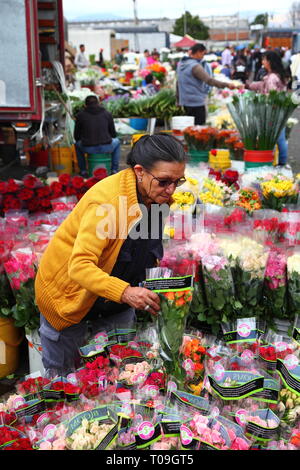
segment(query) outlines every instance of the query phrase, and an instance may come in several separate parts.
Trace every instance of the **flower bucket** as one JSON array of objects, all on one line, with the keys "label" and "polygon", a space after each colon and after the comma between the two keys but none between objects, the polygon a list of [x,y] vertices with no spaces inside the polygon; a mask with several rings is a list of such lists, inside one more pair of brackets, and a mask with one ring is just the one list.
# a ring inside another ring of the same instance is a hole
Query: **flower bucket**
[{"label": "flower bucket", "polygon": [[264,150],[266,151],[258,150],[246,150],[245,148],[244,153],[245,169],[250,168],[254,168],[264,166],[271,166],[273,165],[274,157],[274,151],[272,150]]},{"label": "flower bucket", "polygon": [[35,372],[39,372],[43,375],[44,367],[42,361],[42,349],[40,337],[37,329],[26,334],[26,337],[28,342],[29,364],[29,370],[31,374]]},{"label": "flower bucket", "polygon": [[107,175],[109,175],[111,171],[111,154],[106,153],[104,154],[92,154],[88,155],[87,162],[88,160],[88,171],[89,177],[93,177],[93,172],[98,168],[105,168],[107,172]]},{"label": "flower bucket", "polygon": [[129,119],[129,124],[133,129],[140,130],[146,130],[148,125],[148,119],[146,118],[135,117]]},{"label": "flower bucket", "polygon": [[53,169],[58,175],[65,173],[70,174],[72,174],[72,163],[73,157],[72,159],[73,150],[74,152],[73,146],[69,147],[61,147],[57,146],[50,149],[51,156],[51,160]]},{"label": "flower bucket", "polygon": [[14,326],[14,320],[10,318],[0,318],[0,378],[3,378],[10,374],[14,373],[18,366],[19,362],[19,346],[23,340],[23,336],[20,329]]},{"label": "flower bucket", "polygon": [[209,164],[211,168],[216,169],[226,169],[231,167],[230,153],[228,149],[214,149],[209,152]]},{"label": "flower bucket", "polygon": [[200,162],[208,162],[209,155],[209,151],[203,150],[188,149],[188,154],[190,158],[188,163],[191,164],[197,164]]}]

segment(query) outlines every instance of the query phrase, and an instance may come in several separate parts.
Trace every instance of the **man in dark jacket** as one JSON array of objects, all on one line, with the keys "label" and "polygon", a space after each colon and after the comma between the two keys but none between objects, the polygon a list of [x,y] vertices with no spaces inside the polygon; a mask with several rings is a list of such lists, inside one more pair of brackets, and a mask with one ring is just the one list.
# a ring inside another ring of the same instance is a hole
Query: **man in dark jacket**
[{"label": "man in dark jacket", "polygon": [[112,115],[100,105],[97,97],[93,95],[89,95],[85,101],[85,109],[79,113],[76,119],[74,134],[77,159],[80,173],[83,177],[87,177],[85,154],[91,154],[108,153],[112,154],[111,174],[118,173],[120,154],[120,141],[116,136],[116,132]]}]

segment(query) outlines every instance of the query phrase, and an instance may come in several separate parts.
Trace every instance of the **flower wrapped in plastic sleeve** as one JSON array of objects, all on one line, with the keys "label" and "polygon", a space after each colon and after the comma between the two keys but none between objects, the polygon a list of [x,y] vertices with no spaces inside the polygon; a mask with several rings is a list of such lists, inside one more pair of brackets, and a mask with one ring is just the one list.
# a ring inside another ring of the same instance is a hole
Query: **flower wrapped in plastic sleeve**
[{"label": "flower wrapped in plastic sleeve", "polygon": [[287,268],[288,290],[288,299],[289,311],[294,313],[295,316],[300,314],[300,249],[296,250],[293,250],[293,252],[287,259]]},{"label": "flower wrapped in plastic sleeve", "polygon": [[[160,354],[164,364],[167,374],[173,375],[179,382],[183,382],[184,378],[184,372],[182,369],[179,356],[179,352],[181,345],[192,298],[193,284],[193,274],[189,274],[185,276],[178,276],[177,273],[166,268],[154,268],[146,271],[147,279],[144,285],[160,295],[160,310],[157,316],[157,329],[160,346]],[[188,263],[186,273],[191,268]]]}]

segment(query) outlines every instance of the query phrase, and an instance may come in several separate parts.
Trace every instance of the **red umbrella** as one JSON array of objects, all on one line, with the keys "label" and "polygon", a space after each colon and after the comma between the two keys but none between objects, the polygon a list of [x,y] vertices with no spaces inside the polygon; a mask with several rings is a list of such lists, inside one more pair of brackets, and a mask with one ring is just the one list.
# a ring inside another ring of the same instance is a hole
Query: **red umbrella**
[{"label": "red umbrella", "polygon": [[197,42],[191,36],[187,35],[185,35],[181,40],[177,42],[172,44],[173,47],[180,48],[189,48],[196,44]]}]

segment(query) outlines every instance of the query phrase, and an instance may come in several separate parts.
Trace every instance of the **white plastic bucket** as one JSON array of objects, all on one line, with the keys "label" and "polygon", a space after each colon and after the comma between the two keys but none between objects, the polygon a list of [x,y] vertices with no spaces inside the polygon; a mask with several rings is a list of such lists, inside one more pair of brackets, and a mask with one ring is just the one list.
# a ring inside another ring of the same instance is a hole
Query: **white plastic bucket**
[{"label": "white plastic bucket", "polygon": [[187,127],[192,126],[194,126],[195,122],[195,117],[193,116],[173,116],[171,120],[171,129],[174,130],[183,130]]},{"label": "white plastic bucket", "polygon": [[171,120],[171,127],[173,136],[177,138],[183,145],[184,141],[184,135],[183,133],[184,129],[190,126],[193,126],[195,121],[195,117],[193,116],[173,116]]},{"label": "white plastic bucket", "polygon": [[44,373],[44,367],[42,361],[42,349],[40,337],[38,331],[39,330],[35,330],[31,332],[26,334],[26,337],[28,341],[29,362],[29,366],[30,374],[31,374],[38,371],[42,374]]}]

